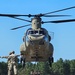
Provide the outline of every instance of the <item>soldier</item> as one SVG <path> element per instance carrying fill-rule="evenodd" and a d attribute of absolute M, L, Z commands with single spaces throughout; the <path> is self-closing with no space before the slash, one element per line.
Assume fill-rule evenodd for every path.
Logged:
<path fill-rule="evenodd" d="M 14 74 L 15 75 L 19 74 L 18 73 L 17 70 L 17 66 L 18 60 L 17 56 L 19 56 L 20 55 L 15 55 L 15 52 L 13 51 L 12 50 L 11 54 L 8 59 L 10 61 L 9 68 L 8 67 L 10 73 L 12 69 Z M 10 75 L 9 73 L 8 75 Z"/>
<path fill-rule="evenodd" d="M 15 52 L 13 51 L 9 53 L 9 56 L 1 57 L 3 58 L 7 58 L 8 60 L 8 75 L 17 75 L 18 74 L 17 69 L 18 58 L 16 58 L 20 55 L 15 55 Z"/>
<path fill-rule="evenodd" d="M 10 61 L 9 56 L 7 61 L 8 65 L 8 75 L 12 75 L 13 73 L 13 72 L 10 67 L 11 65 L 11 59 Z M 10 57 L 11 53 L 11 51 L 9 54 Z"/>

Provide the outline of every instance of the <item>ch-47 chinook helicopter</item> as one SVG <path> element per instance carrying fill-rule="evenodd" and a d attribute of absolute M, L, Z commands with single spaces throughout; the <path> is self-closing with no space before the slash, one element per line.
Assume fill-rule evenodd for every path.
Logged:
<path fill-rule="evenodd" d="M 42 21 L 42 18 L 40 17 L 58 17 L 71 16 L 69 15 L 49 15 L 57 12 L 59 12 L 75 8 L 75 6 L 74 6 L 67 8 L 63 9 L 50 12 L 42 14 L 37 14 L 33 15 L 29 14 L 30 15 L 24 15 L 10 14 L 0 14 L 0 16 L 3 16 L 12 18 L 24 21 L 26 21 L 32 23 L 27 25 L 16 27 L 17 28 L 13 28 L 10 30 L 14 30 L 24 27 L 31 25 L 31 28 L 30 28 L 26 31 L 24 35 L 23 40 L 24 43 L 21 45 L 20 50 L 21 55 L 24 57 L 26 62 L 39 61 L 43 61 L 44 62 L 49 61 L 50 67 L 52 64 L 54 59 L 53 56 L 53 51 L 54 49 L 52 44 L 50 43 L 51 39 L 51 35 L 49 35 L 48 31 L 44 28 L 41 27 L 41 24 L 48 23 L 57 23 L 70 22 L 74 22 L 75 20 L 75 19 L 60 20 L 52 21 Z M 21 16 L 30 17 L 28 18 L 33 17 L 31 20 L 26 20 L 18 17 Z"/>

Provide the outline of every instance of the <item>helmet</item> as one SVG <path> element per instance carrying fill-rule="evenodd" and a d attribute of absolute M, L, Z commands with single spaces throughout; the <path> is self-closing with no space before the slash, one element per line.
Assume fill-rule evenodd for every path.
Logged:
<path fill-rule="evenodd" d="M 10 55 L 15 53 L 15 51 L 12 51 L 8 54 Z"/>
<path fill-rule="evenodd" d="M 10 52 L 14 54 L 16 52 L 14 51 Z"/>

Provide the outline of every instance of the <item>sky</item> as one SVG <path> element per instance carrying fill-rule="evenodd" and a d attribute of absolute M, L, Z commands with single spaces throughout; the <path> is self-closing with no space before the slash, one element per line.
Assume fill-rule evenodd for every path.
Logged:
<path fill-rule="evenodd" d="M 0 0 L 0 14 L 35 14 L 51 12 L 57 10 L 70 7 L 75 6 L 75 0 Z M 55 24 L 50 23 L 46 24 L 43 24 L 42 27 L 46 29 L 50 32 L 53 32 L 54 34 L 54 36 L 52 40 L 51 41 L 52 45 L 53 43 L 54 49 L 54 54 L 53 54 L 55 62 L 56 61 L 60 59 L 58 58 L 63 58 L 65 60 L 70 60 L 75 59 L 75 22 L 71 22 L 67 23 L 63 23 Z M 16 55 L 17 54 L 20 54 L 20 45 L 23 43 L 22 38 L 23 37 L 26 30 L 32 26 L 27 27 L 12 31 L 11 29 L 10 31 L 10 29 L 15 27 L 25 25 L 30 23 L 23 21 L 22 21 L 7 17 L 0 17 L 0 56 L 6 56 L 8 55 L 10 51 L 15 50 Z M 44 21 L 50 21 L 55 20 L 70 19 L 75 18 L 75 9 L 72 9 L 68 10 L 55 13 L 54 14 L 55 15 L 70 15 L 72 16 L 60 17 L 46 17 L 44 18 L 42 17 L 43 22 Z M 31 20 L 31 18 L 23 17 L 22 18 L 29 20 Z M 0 59 L 0 61 L 7 61 L 4 59 Z M 53 15 L 53 14 L 49 14 L 52 15 Z"/>

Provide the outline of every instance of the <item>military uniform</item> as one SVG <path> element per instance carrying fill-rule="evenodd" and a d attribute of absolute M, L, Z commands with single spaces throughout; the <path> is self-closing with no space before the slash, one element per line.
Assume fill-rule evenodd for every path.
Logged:
<path fill-rule="evenodd" d="M 11 73 L 15 73 L 13 74 L 16 75 L 18 74 L 17 69 L 18 58 L 17 57 L 14 53 L 15 52 L 11 52 L 11 55 L 9 55 L 8 60 L 8 75 L 11 75 Z"/>
<path fill-rule="evenodd" d="M 1 58 L 7 58 L 8 59 L 7 64 L 8 62 L 8 75 L 17 75 L 18 74 L 17 69 L 18 58 L 16 58 L 20 55 L 15 55 L 15 52 L 13 51 L 9 53 L 9 56 L 4 56 Z"/>

